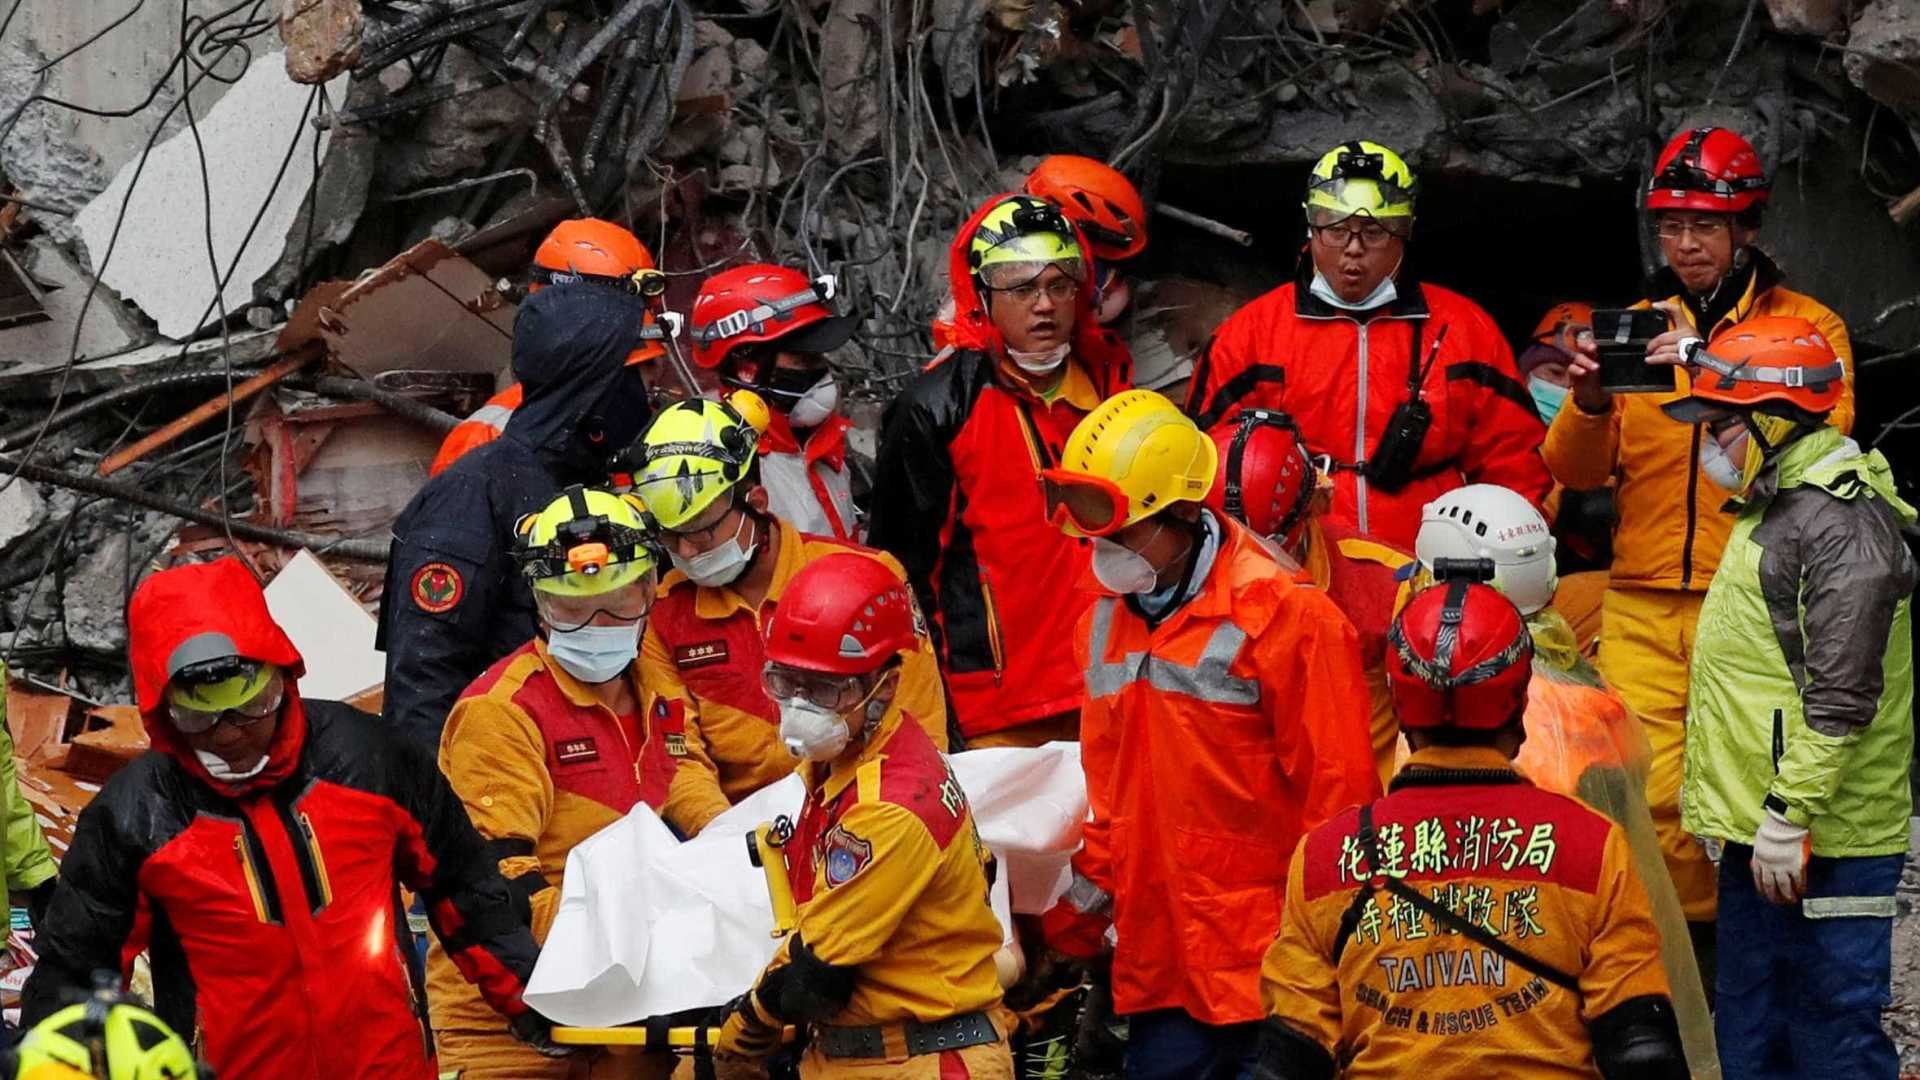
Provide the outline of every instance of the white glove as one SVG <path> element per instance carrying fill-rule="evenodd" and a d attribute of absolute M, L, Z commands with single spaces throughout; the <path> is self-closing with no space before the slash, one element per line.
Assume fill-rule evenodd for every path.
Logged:
<path fill-rule="evenodd" d="M 1751 867 L 1758 891 L 1771 902 L 1781 905 L 1797 903 L 1805 892 L 1806 868 L 1810 850 L 1810 834 L 1807 828 L 1794 824 L 1769 808 L 1756 832 Z"/>

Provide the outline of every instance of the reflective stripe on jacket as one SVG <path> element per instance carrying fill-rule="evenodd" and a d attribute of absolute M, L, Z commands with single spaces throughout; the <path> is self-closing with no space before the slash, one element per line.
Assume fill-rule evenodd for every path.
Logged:
<path fill-rule="evenodd" d="M 1899 530 L 1916 519 L 1916 511 L 1897 496 L 1888 463 L 1877 451 L 1866 453 L 1831 427 L 1791 443 L 1755 480 L 1700 612 L 1689 690 L 1682 821 L 1693 834 L 1751 844 L 1769 794 L 1786 802 L 1788 819 L 1810 827 L 1814 855 L 1842 857 L 1903 853 L 1908 849 L 1911 800 L 1908 772 L 1914 750 L 1911 594 L 1920 575 Z"/>
<path fill-rule="evenodd" d="M 1703 426 L 1678 423 L 1665 415 L 1660 407 L 1690 393 L 1690 378 L 1680 369 L 1679 388 L 1670 393 L 1614 394 L 1609 412 L 1587 414 L 1570 398 L 1549 428 L 1542 452 L 1556 479 L 1571 489 L 1590 489 L 1615 484 L 1616 523 L 1611 568 L 1612 586 L 1705 591 L 1717 567 L 1733 525 L 1733 515 L 1724 510 L 1726 495 L 1698 467 Z M 1846 367 L 1845 388 L 1828 422 L 1845 434 L 1853 426 L 1853 362 L 1847 330 L 1837 315 L 1813 299 L 1779 285 L 1780 273 L 1758 253 L 1759 265 L 1742 300 L 1704 336 L 1708 338 L 1737 322 L 1760 316 L 1796 316 L 1812 322 L 1830 342 Z"/>
<path fill-rule="evenodd" d="M 1329 1053 L 1347 1080 L 1419 1077 L 1526 1077 L 1530 1080 L 1596 1080 L 1589 1024 L 1637 998 L 1667 996 L 1658 933 L 1621 829 L 1576 801 L 1532 787 L 1494 749 L 1435 747 L 1414 754 L 1389 795 L 1372 809 L 1381 869 L 1505 943 L 1578 980 L 1577 995 L 1463 934 L 1455 933 L 1401 897 L 1375 889 L 1335 959 L 1344 916 L 1368 877 L 1354 809 L 1312 831 L 1292 855 L 1283 925 L 1263 963 L 1261 993 L 1270 1013 Z"/>
<path fill-rule="evenodd" d="M 695 586 L 678 569 L 667 573 L 649 618 L 641 654 L 642 678 L 653 701 L 654 735 L 647 752 L 668 755 L 672 778 L 661 816 L 689 837 L 734 803 L 794 772 L 797 762 L 778 739 L 779 710 L 763 691 L 763 620 L 801 566 L 830 553 L 853 551 L 877 558 L 905 580 L 898 562 L 884 553 L 827 538 L 805 535 L 775 518 L 780 537 L 776 568 L 762 607 L 751 609 L 733 588 Z M 937 662 L 929 643 L 903 661 L 896 701 L 924 724 L 938 746 L 946 746 L 947 719 Z"/>
<path fill-rule="evenodd" d="M 1210 1025 L 1259 1019 L 1258 977 L 1261 954 L 1278 929 L 1288 854 L 1305 829 L 1380 791 L 1368 738 L 1368 699 L 1353 629 L 1324 594 L 1285 575 L 1264 543 L 1236 522 L 1214 515 L 1226 527 L 1222 546 L 1197 596 L 1152 628 L 1121 597 L 1102 596 L 1084 617 L 1073 647 L 1088 687 L 1081 730 L 1091 812 L 1075 870 L 1111 896 L 1118 942 L 1113 961 L 1114 1007 L 1121 1014 L 1177 1007 Z"/>
<path fill-rule="evenodd" d="M 523 403 L 524 387 L 516 383 L 492 397 L 480 408 L 456 425 L 445 438 L 430 467 L 429 476 L 437 476 L 467 452 L 499 437 L 513 413 Z"/>
<path fill-rule="evenodd" d="M 648 755 L 644 759 L 652 772 L 642 775 L 643 750 L 650 721 L 636 666 L 629 675 L 639 706 L 630 731 L 591 691 L 552 661 L 544 642 L 536 639 L 497 663 L 476 681 L 453 708 L 442 736 L 438 762 L 510 886 L 529 909 L 535 939 L 543 943 L 558 907 L 566 857 L 580 841 L 618 820 L 640 802 L 656 808 L 665 800 L 668 758 Z M 505 1023 L 466 981 L 437 942 L 428 951 L 428 988 L 434 1029 L 505 1030 Z"/>
<path fill-rule="evenodd" d="M 1275 289 L 1247 304 L 1220 326 L 1195 371 L 1186 410 L 1206 429 L 1228 422 L 1244 407 L 1282 409 L 1294 416 L 1311 453 L 1328 455 L 1338 464 L 1330 520 L 1404 548 L 1412 548 L 1426 502 L 1465 483 L 1492 483 L 1511 488 L 1537 504 L 1547 495 L 1551 481 L 1537 451 L 1545 430 L 1515 367 L 1511 350 L 1490 317 L 1472 300 L 1435 285 L 1406 281 L 1394 302 L 1370 313 L 1347 313 L 1310 294 L 1304 278 Z M 1389 494 L 1350 467 L 1371 458 L 1396 408 L 1407 399 L 1411 364 L 1424 364 L 1433 363 L 1420 386 L 1433 419 L 1405 488 Z"/>

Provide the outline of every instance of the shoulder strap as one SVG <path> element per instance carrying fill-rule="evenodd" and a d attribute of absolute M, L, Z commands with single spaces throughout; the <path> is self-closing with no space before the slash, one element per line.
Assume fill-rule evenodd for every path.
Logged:
<path fill-rule="evenodd" d="M 1371 903 L 1374 891 L 1381 888 L 1411 904 L 1430 918 L 1548 981 L 1576 994 L 1582 992 L 1577 978 L 1534 957 L 1501 939 L 1409 886 L 1399 878 L 1382 874 L 1379 869 L 1377 838 L 1373 825 L 1373 803 L 1360 808 L 1358 840 L 1367 861 L 1369 879 L 1343 914 L 1333 952 L 1336 966 L 1348 940 L 1356 929 L 1366 906 Z"/>

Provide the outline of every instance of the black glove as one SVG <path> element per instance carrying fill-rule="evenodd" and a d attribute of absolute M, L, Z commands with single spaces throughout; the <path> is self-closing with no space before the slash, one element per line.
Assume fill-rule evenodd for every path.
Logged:
<path fill-rule="evenodd" d="M 46 915 L 58 882 L 57 878 L 51 878 L 28 891 L 26 898 L 26 904 L 31 924 L 37 936 L 43 927 Z"/>
<path fill-rule="evenodd" d="M 735 1000 L 729 1008 L 729 1013 L 714 1047 L 722 1053 L 754 1058 L 769 1056 L 780 1048 L 784 1025 L 761 1004 L 756 991 L 750 991 Z"/>
<path fill-rule="evenodd" d="M 555 1043 L 552 1038 L 553 1022 L 530 1007 L 510 1020 L 509 1029 L 516 1039 L 542 1055 L 551 1058 L 565 1057 L 578 1053 L 580 1048 Z"/>

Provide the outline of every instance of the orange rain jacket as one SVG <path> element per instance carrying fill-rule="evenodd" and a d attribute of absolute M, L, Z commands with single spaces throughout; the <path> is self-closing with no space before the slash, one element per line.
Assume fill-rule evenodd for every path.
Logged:
<path fill-rule="evenodd" d="M 1384 890 L 1376 890 L 1334 959 L 1343 919 L 1368 875 L 1354 808 L 1311 832 L 1292 856 L 1283 927 L 1263 963 L 1261 990 L 1271 1015 L 1339 1062 L 1344 1080 L 1453 1076 L 1597 1079 L 1589 1025 L 1624 1005 L 1637 1010 L 1668 994 L 1659 936 L 1624 835 L 1611 821 L 1575 801 L 1526 783 L 1499 752 L 1485 748 L 1429 748 L 1413 756 L 1391 793 L 1372 809 L 1381 867 L 1504 942 L 1579 980 L 1577 996 L 1464 935 L 1439 926 L 1418 907 Z"/>
<path fill-rule="evenodd" d="M 1220 326 L 1196 368 L 1185 410 L 1205 429 L 1230 421 L 1242 407 L 1285 410 L 1297 420 L 1311 453 L 1332 458 L 1335 490 L 1330 519 L 1405 548 L 1412 548 L 1425 504 L 1466 483 L 1493 483 L 1515 490 L 1538 506 L 1552 483 L 1538 452 L 1544 429 L 1506 341 L 1488 315 L 1469 298 L 1437 286 L 1402 279 L 1397 300 L 1370 313 L 1341 311 L 1310 293 L 1311 260 L 1303 258 L 1304 274 L 1245 305 Z M 1407 486 L 1391 494 L 1371 485 L 1354 467 L 1373 455 L 1394 411 L 1407 397 L 1412 364 L 1421 364 L 1422 398 L 1433 414 Z"/>
<path fill-rule="evenodd" d="M 1612 548 L 1611 586 L 1705 592 L 1732 530 L 1734 516 L 1722 509 L 1729 495 L 1699 471 L 1701 426 L 1678 423 L 1665 415 L 1660 406 L 1690 394 L 1690 381 L 1683 369 L 1678 375 L 1679 389 L 1669 393 L 1615 394 L 1609 412 L 1588 414 L 1570 399 L 1549 428 L 1542 452 L 1555 478 L 1571 489 L 1592 489 L 1615 483 L 1619 519 Z M 1756 251 L 1757 268 L 1742 299 L 1713 327 L 1703 329 L 1706 340 L 1735 323 L 1760 316 L 1795 316 L 1812 322 L 1834 347 L 1846 370 L 1844 392 L 1827 422 L 1843 432 L 1851 432 L 1854 416 L 1853 363 L 1848 332 L 1839 317 L 1814 299 L 1785 288 L 1775 264 Z"/>
<path fill-rule="evenodd" d="M 761 688 L 765 660 L 761 627 L 793 576 L 807 563 L 829 554 L 851 551 L 877 558 L 904 581 L 905 573 L 891 556 L 859 546 L 800 533 L 787 522 L 775 518 L 781 536 L 773 579 L 761 608 L 753 610 L 733 588 L 696 586 L 676 569 L 665 576 L 642 643 L 641 670 L 657 724 L 647 752 L 669 756 L 673 778 L 660 814 L 668 823 L 689 838 L 734 803 L 794 772 L 797 762 L 778 739 L 779 711 Z M 938 666 L 930 644 L 923 639 L 918 650 L 904 659 L 898 693 L 901 707 L 920 720 L 941 750 L 946 746 L 947 718 Z"/>
<path fill-rule="evenodd" d="M 1254 1021 L 1264 1016 L 1257 993 L 1261 955 L 1279 928 L 1288 854 L 1305 830 L 1381 790 L 1368 739 L 1368 700 L 1354 630 L 1323 592 L 1292 580 L 1258 537 L 1219 514 L 1212 518 L 1226 533 L 1198 595 L 1152 628 L 1121 596 L 1103 595 L 1083 618 L 1074 646 L 1088 688 L 1080 726 L 1091 814 L 1076 872 L 1111 897 L 1117 942 L 1112 969 L 1114 1009 L 1120 1015 L 1176 1007 L 1210 1025 Z"/>

